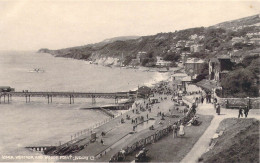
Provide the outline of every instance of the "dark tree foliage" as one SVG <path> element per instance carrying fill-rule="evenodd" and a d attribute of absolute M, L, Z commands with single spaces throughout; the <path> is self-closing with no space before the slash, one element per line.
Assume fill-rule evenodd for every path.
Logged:
<path fill-rule="evenodd" d="M 174 52 L 171 52 L 169 53 L 164 54 L 163 60 L 168 61 L 174 61 L 175 62 L 179 60 L 181 56 L 179 56 L 181 55 Z"/>
<path fill-rule="evenodd" d="M 199 58 L 203 59 L 207 57 L 209 55 L 207 53 L 203 52 L 197 52 L 193 53 L 189 56 L 192 58 Z"/>
<path fill-rule="evenodd" d="M 221 81 L 221 83 L 224 93 L 226 96 L 239 97 L 258 97 L 259 95 L 259 75 L 260 69 L 259 71 L 260 64 L 259 60 L 260 61 L 258 56 L 246 56 L 240 65 L 236 65 L 236 69 L 233 71 L 229 72 L 225 78 Z"/>
<path fill-rule="evenodd" d="M 201 67 L 199 71 L 200 72 L 199 75 L 197 75 L 196 79 L 194 81 L 195 83 L 207 78 L 208 77 L 209 67 L 207 62 L 205 63 L 201 66 Z"/>
<path fill-rule="evenodd" d="M 259 56 L 257 55 L 250 55 L 248 56 L 247 56 L 243 59 L 242 64 L 245 68 L 246 67 L 250 65 L 253 60 L 259 61 Z"/>

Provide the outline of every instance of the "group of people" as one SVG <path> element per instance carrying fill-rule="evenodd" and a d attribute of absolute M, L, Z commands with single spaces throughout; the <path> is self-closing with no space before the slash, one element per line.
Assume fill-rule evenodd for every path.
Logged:
<path fill-rule="evenodd" d="M 242 108 L 241 106 L 239 109 L 238 119 L 239 118 L 241 117 L 239 116 L 243 117 L 243 110 L 244 112 L 245 118 L 247 118 L 249 111 L 249 109 L 247 105 L 246 107 Z"/>
<path fill-rule="evenodd" d="M 174 123 L 173 128 L 173 138 L 179 137 L 178 136 L 178 132 L 179 132 L 179 136 L 184 136 L 185 134 L 184 130 L 184 126 L 182 122 L 178 127 L 177 123 Z"/>

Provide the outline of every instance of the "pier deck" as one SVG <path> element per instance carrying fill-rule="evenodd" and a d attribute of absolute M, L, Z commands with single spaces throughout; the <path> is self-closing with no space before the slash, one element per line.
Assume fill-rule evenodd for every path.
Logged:
<path fill-rule="evenodd" d="M 4 100 L 2 101 L 5 103 L 7 99 L 8 104 L 10 102 L 12 97 L 25 97 L 26 101 L 26 102 L 30 102 L 30 98 L 33 97 L 44 97 L 48 98 L 48 103 L 52 102 L 52 97 L 65 98 L 70 98 L 70 104 L 73 103 L 74 103 L 74 98 L 92 98 L 92 103 L 95 103 L 95 98 L 102 98 L 115 99 L 115 103 L 118 103 L 118 99 L 128 99 L 136 97 L 136 91 L 132 91 L 128 92 L 122 92 L 106 93 L 86 92 L 0 92 L 0 105 L 2 96 Z"/>

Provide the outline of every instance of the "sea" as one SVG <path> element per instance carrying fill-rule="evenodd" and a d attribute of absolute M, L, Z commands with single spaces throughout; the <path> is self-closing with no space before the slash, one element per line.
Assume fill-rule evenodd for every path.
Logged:
<path fill-rule="evenodd" d="M 117 67 L 109 67 L 90 64 L 86 61 L 67 58 L 55 57 L 49 54 L 29 51 L 0 51 L 0 86 L 10 86 L 17 91 L 21 91 L 25 90 L 32 91 L 45 91 L 96 92 L 116 92 L 134 90 L 141 86 L 145 85 L 150 86 L 160 81 L 168 78 L 168 74 L 164 73 L 145 71 L 141 69 L 129 69 Z M 91 100 L 86 98 L 79 99 L 75 98 L 75 104 L 69 104 L 69 98 L 55 98 L 54 96 L 50 105 L 45 97 L 31 97 L 31 102 L 26 103 L 25 97 L 13 97 L 9 104 L 3 102 L 3 98 L 1 99 L 0 110 L 0 161 L 3 161 L 3 156 L 22 156 L 39 155 L 24 148 L 28 146 L 55 145 L 70 140 L 71 136 L 80 131 L 91 127 L 97 123 L 108 118 L 104 113 L 94 110 L 81 109 L 92 105 Z M 115 100 L 103 99 L 96 99 L 96 105 L 101 105 L 112 104 Z"/>

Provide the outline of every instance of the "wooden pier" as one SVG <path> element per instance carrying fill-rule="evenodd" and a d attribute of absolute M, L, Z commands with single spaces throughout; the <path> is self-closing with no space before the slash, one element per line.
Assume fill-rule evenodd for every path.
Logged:
<path fill-rule="evenodd" d="M 105 93 L 99 93 L 79 92 L 0 92 L 0 104 L 3 103 L 10 103 L 11 100 L 12 102 L 12 97 L 25 97 L 26 104 L 27 102 L 28 104 L 31 100 L 31 97 L 43 97 L 47 98 L 48 105 L 50 103 L 52 103 L 53 99 L 53 97 L 58 98 L 69 98 L 70 105 L 74 103 L 74 98 L 91 98 L 92 100 L 92 104 L 96 103 L 96 98 L 101 98 L 114 99 L 117 104 L 119 99 L 131 99 L 136 97 L 137 91 L 131 91 L 129 92 L 125 92 Z"/>

